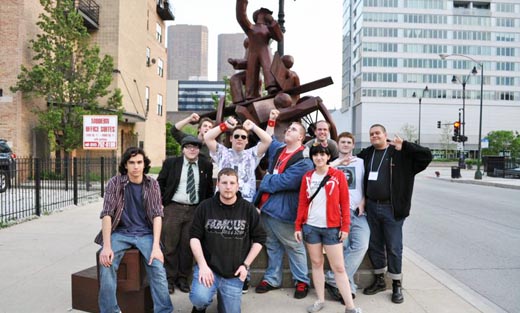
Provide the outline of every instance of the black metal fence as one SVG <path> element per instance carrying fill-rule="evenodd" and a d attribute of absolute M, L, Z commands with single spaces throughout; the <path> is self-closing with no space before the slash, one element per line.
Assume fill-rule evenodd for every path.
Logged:
<path fill-rule="evenodd" d="M 15 174 L 8 177 L 8 188 L 0 194 L 0 225 L 50 213 L 70 205 L 76 205 L 91 202 L 103 197 L 106 181 L 117 173 L 118 159 L 101 157 L 99 158 L 43 159 L 39 158 L 17 158 Z"/>

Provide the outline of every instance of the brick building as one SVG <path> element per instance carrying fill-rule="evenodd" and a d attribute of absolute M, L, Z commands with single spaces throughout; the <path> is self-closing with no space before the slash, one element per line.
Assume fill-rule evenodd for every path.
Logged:
<path fill-rule="evenodd" d="M 82 16 L 91 36 L 91 40 L 99 45 L 102 55 L 109 54 L 114 58 L 114 79 L 110 89 L 120 88 L 123 95 L 124 121 L 119 124 L 118 156 L 128 145 L 138 145 L 144 148 L 150 156 L 153 166 L 159 166 L 165 157 L 166 87 L 166 63 L 167 57 L 164 39 L 165 29 L 165 21 L 174 19 L 168 0 L 125 1 L 121 0 L 75 0 L 76 7 Z M 8 88 L 16 83 L 21 65 L 31 66 L 32 52 L 29 48 L 29 40 L 34 38 L 39 30 L 36 24 L 39 14 L 43 12 L 39 0 L 3 0 L 0 9 L 0 35 L 3 42 L 0 47 L 0 88 L 3 92 L 0 98 L 0 138 L 8 140 L 18 155 L 45 155 L 47 150 L 41 143 L 41 138 L 34 129 L 38 122 L 31 110 L 36 106 L 43 108 L 46 104 L 43 99 L 29 99 L 19 92 L 14 94 Z M 83 154 L 80 148 L 76 154 Z"/>

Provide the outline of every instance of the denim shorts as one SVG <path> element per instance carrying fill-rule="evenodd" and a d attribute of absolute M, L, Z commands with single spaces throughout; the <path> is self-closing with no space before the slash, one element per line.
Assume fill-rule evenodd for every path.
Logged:
<path fill-rule="evenodd" d="M 304 224 L 302 228 L 303 239 L 306 243 L 311 244 L 316 244 L 321 243 L 324 245 L 334 245 L 340 243 L 339 239 L 340 229 L 339 227 L 331 228 L 322 228 Z"/>

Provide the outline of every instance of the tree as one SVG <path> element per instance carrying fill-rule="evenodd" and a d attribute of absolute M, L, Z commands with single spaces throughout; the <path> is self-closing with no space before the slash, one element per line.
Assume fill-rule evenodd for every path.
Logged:
<path fill-rule="evenodd" d="M 408 141 L 411 142 L 417 142 L 418 135 L 417 134 L 417 128 L 413 125 L 406 123 L 401 127 L 400 132 L 402 133 L 403 137 L 403 139 Z"/>
<path fill-rule="evenodd" d="M 181 146 L 173 137 L 170 130 L 173 126 L 170 122 L 166 122 L 166 155 L 169 156 L 177 156 L 181 154 Z M 191 135 L 197 137 L 197 128 L 191 125 L 186 125 L 183 129 L 184 132 Z"/>
<path fill-rule="evenodd" d="M 119 89 L 112 90 L 111 96 L 108 88 L 112 82 L 113 60 L 112 56 L 106 55 L 101 59 L 99 46 L 90 45 L 90 36 L 83 24 L 83 19 L 74 8 L 74 1 L 66 0 L 39 0 L 45 12 L 40 15 L 37 24 L 41 31 L 35 39 L 29 41 L 29 45 L 34 53 L 33 60 L 35 64 L 30 69 L 22 65 L 17 84 L 11 87 L 12 92 L 20 91 L 31 97 L 44 97 L 47 102 L 47 108 L 34 108 L 39 120 L 39 125 L 48 135 L 51 145 L 59 153 L 62 149 L 66 154 L 82 145 L 82 115 L 97 114 L 122 114 L 122 96 Z M 98 101 L 107 95 L 106 105 L 102 107 Z"/>
<path fill-rule="evenodd" d="M 483 155 L 499 155 L 503 154 L 507 151 L 512 153 L 512 156 L 516 156 L 513 153 L 517 151 L 520 139 L 517 131 L 516 135 L 513 131 L 499 130 L 497 131 L 493 131 L 488 133 L 487 137 L 489 141 L 489 148 L 483 149 Z"/>

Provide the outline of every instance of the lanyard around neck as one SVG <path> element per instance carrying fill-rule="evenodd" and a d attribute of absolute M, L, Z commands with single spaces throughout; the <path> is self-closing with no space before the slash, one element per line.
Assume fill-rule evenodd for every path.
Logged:
<path fill-rule="evenodd" d="M 383 155 L 380 161 L 379 165 L 377 169 L 377 172 L 379 172 L 381 166 L 387 151 L 388 147 L 386 147 Z M 372 155 L 370 167 L 370 170 L 372 173 L 374 157 L 375 155 L 376 149 L 374 149 L 374 151 Z"/>

